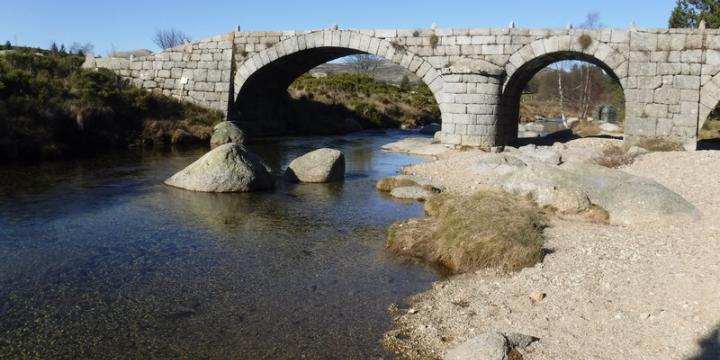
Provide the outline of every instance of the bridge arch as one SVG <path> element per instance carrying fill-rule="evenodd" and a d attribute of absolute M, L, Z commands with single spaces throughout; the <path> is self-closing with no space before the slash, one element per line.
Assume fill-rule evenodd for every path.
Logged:
<path fill-rule="evenodd" d="M 395 63 L 415 74 L 428 86 L 439 104 L 439 95 L 443 87 L 443 80 L 439 72 L 425 59 L 390 41 L 353 30 L 318 30 L 289 37 L 250 56 L 237 65 L 233 81 L 233 100 L 237 111 L 245 113 L 259 107 L 262 102 L 284 93 L 295 79 L 317 66 L 342 57 L 358 54 L 368 54 L 375 55 Z"/>
<path fill-rule="evenodd" d="M 558 61 L 569 60 L 582 61 L 598 66 L 618 82 L 625 93 L 629 59 L 617 50 L 610 46 L 594 39 L 591 31 L 572 35 L 561 35 L 538 40 L 526 45 L 511 55 L 505 66 L 506 75 L 502 90 L 502 96 L 499 114 L 498 129 L 499 137 L 507 142 L 516 140 L 520 106 L 520 100 L 523 90 L 528 82 L 542 69 Z"/>
<path fill-rule="evenodd" d="M 716 107 L 720 105 L 720 73 L 718 73 L 701 85 L 700 92 L 699 116 L 697 130 L 700 131 L 703 127 L 711 114 Z"/>

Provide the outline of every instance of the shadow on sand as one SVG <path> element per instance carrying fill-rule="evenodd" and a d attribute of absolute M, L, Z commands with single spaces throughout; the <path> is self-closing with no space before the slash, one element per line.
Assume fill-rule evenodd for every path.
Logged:
<path fill-rule="evenodd" d="M 715 360 L 720 359 L 720 324 L 705 337 L 699 340 L 698 343 L 700 347 L 700 353 L 694 356 L 687 359 L 688 360 Z"/>
<path fill-rule="evenodd" d="M 573 133 L 571 129 L 566 129 L 549 134 L 544 136 L 533 138 L 521 138 L 517 139 L 513 145 L 520 147 L 525 145 L 532 144 L 539 146 L 552 146 L 555 142 L 564 143 L 581 138 Z M 593 136 L 593 138 L 619 139 L 621 138 L 609 136 L 602 135 L 604 136 Z"/>
<path fill-rule="evenodd" d="M 720 150 L 720 139 L 710 139 L 708 140 L 702 140 L 698 141 L 697 146 L 697 150 Z M 717 358 L 720 359 L 720 357 Z"/>

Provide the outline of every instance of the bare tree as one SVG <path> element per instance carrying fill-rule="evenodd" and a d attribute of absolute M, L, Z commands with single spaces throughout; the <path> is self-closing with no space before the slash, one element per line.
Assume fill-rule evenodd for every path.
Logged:
<path fill-rule="evenodd" d="M 164 29 L 166 30 L 157 29 L 152 40 L 156 45 L 162 49 L 166 49 L 174 47 L 181 45 L 187 41 L 190 41 L 190 37 L 181 31 L 174 29 Z"/>
<path fill-rule="evenodd" d="M 72 54 L 84 55 L 87 54 L 92 53 L 94 49 L 94 45 L 88 42 L 84 44 L 79 43 L 77 42 L 73 42 L 69 48 L 69 52 Z"/>
<path fill-rule="evenodd" d="M 586 18 L 584 22 L 577 26 L 578 28 L 585 29 L 595 29 L 600 28 L 604 26 L 600 21 L 600 16 L 599 12 L 589 12 L 586 16 Z"/>
<path fill-rule="evenodd" d="M 377 56 L 368 54 L 360 54 L 348 56 L 343 59 L 344 63 L 352 67 L 355 72 L 365 74 L 371 76 L 376 72 L 379 66 L 383 63 L 383 59 Z"/>
<path fill-rule="evenodd" d="M 586 70 L 581 103 L 581 109 L 580 118 L 586 119 L 588 115 L 590 102 L 591 92 L 590 76 L 591 66 L 585 66 L 585 70 Z M 581 24 L 578 27 L 582 29 L 596 29 L 604 26 L 600 22 L 600 14 L 597 12 L 589 12 L 586 17 L 586 20 Z"/>

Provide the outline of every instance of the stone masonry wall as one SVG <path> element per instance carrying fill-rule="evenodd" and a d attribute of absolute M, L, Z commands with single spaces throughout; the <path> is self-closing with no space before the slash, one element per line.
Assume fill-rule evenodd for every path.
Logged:
<path fill-rule="evenodd" d="M 720 30 L 661 29 L 504 29 L 319 30 L 272 32 L 233 32 L 185 45 L 122 64 L 114 63 L 107 66 L 142 87 L 226 112 L 251 76 L 260 69 L 289 55 L 301 53 L 294 61 L 310 64 L 318 52 L 308 50 L 333 47 L 375 54 L 400 64 L 421 77 L 431 87 L 442 110 L 443 128 L 439 138 L 446 143 L 491 147 L 511 141 L 516 133 L 518 87 L 524 86 L 523 80 L 547 64 L 560 59 L 591 61 L 615 75 L 625 90 L 626 102 L 626 139 L 629 145 L 647 137 L 661 136 L 681 143 L 689 149 L 694 147 L 698 128 L 720 99 Z M 94 66 L 103 66 L 99 58 Z"/>

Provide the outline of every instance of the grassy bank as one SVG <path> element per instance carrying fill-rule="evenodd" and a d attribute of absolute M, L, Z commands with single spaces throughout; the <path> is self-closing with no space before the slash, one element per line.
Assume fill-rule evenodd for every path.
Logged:
<path fill-rule="evenodd" d="M 91 71 L 80 68 L 84 57 L 34 49 L 20 49 L 4 52 L 0 57 L 0 161 L 68 157 L 99 150 L 126 147 L 131 144 L 159 144 L 205 142 L 209 140 L 211 126 L 222 119 L 221 113 L 204 109 L 135 87 L 108 70 Z"/>
<path fill-rule="evenodd" d="M 302 102 L 314 102 L 337 108 L 333 115 L 322 120 L 335 123 L 349 117 L 353 118 L 358 121 L 363 128 L 391 128 L 398 127 L 415 128 L 433 122 L 440 122 L 440 110 L 430 89 L 423 83 L 415 85 L 405 82 L 398 86 L 377 81 L 368 75 L 351 73 L 338 73 L 322 78 L 315 78 L 308 74 L 301 76 L 289 87 L 289 93 L 293 98 Z M 312 121 L 316 122 L 321 118 L 310 113 L 302 115 Z"/>
<path fill-rule="evenodd" d="M 388 231 L 387 248 L 400 255 L 417 257 L 441 266 L 454 274 L 470 272 L 485 268 L 497 268 L 507 271 L 516 271 L 542 261 L 544 256 L 543 245 L 543 230 L 547 224 L 547 220 L 541 209 L 526 200 L 506 193 L 486 191 L 481 191 L 472 196 L 441 194 L 430 198 L 425 204 L 426 218 L 406 220 L 394 223 Z"/>

